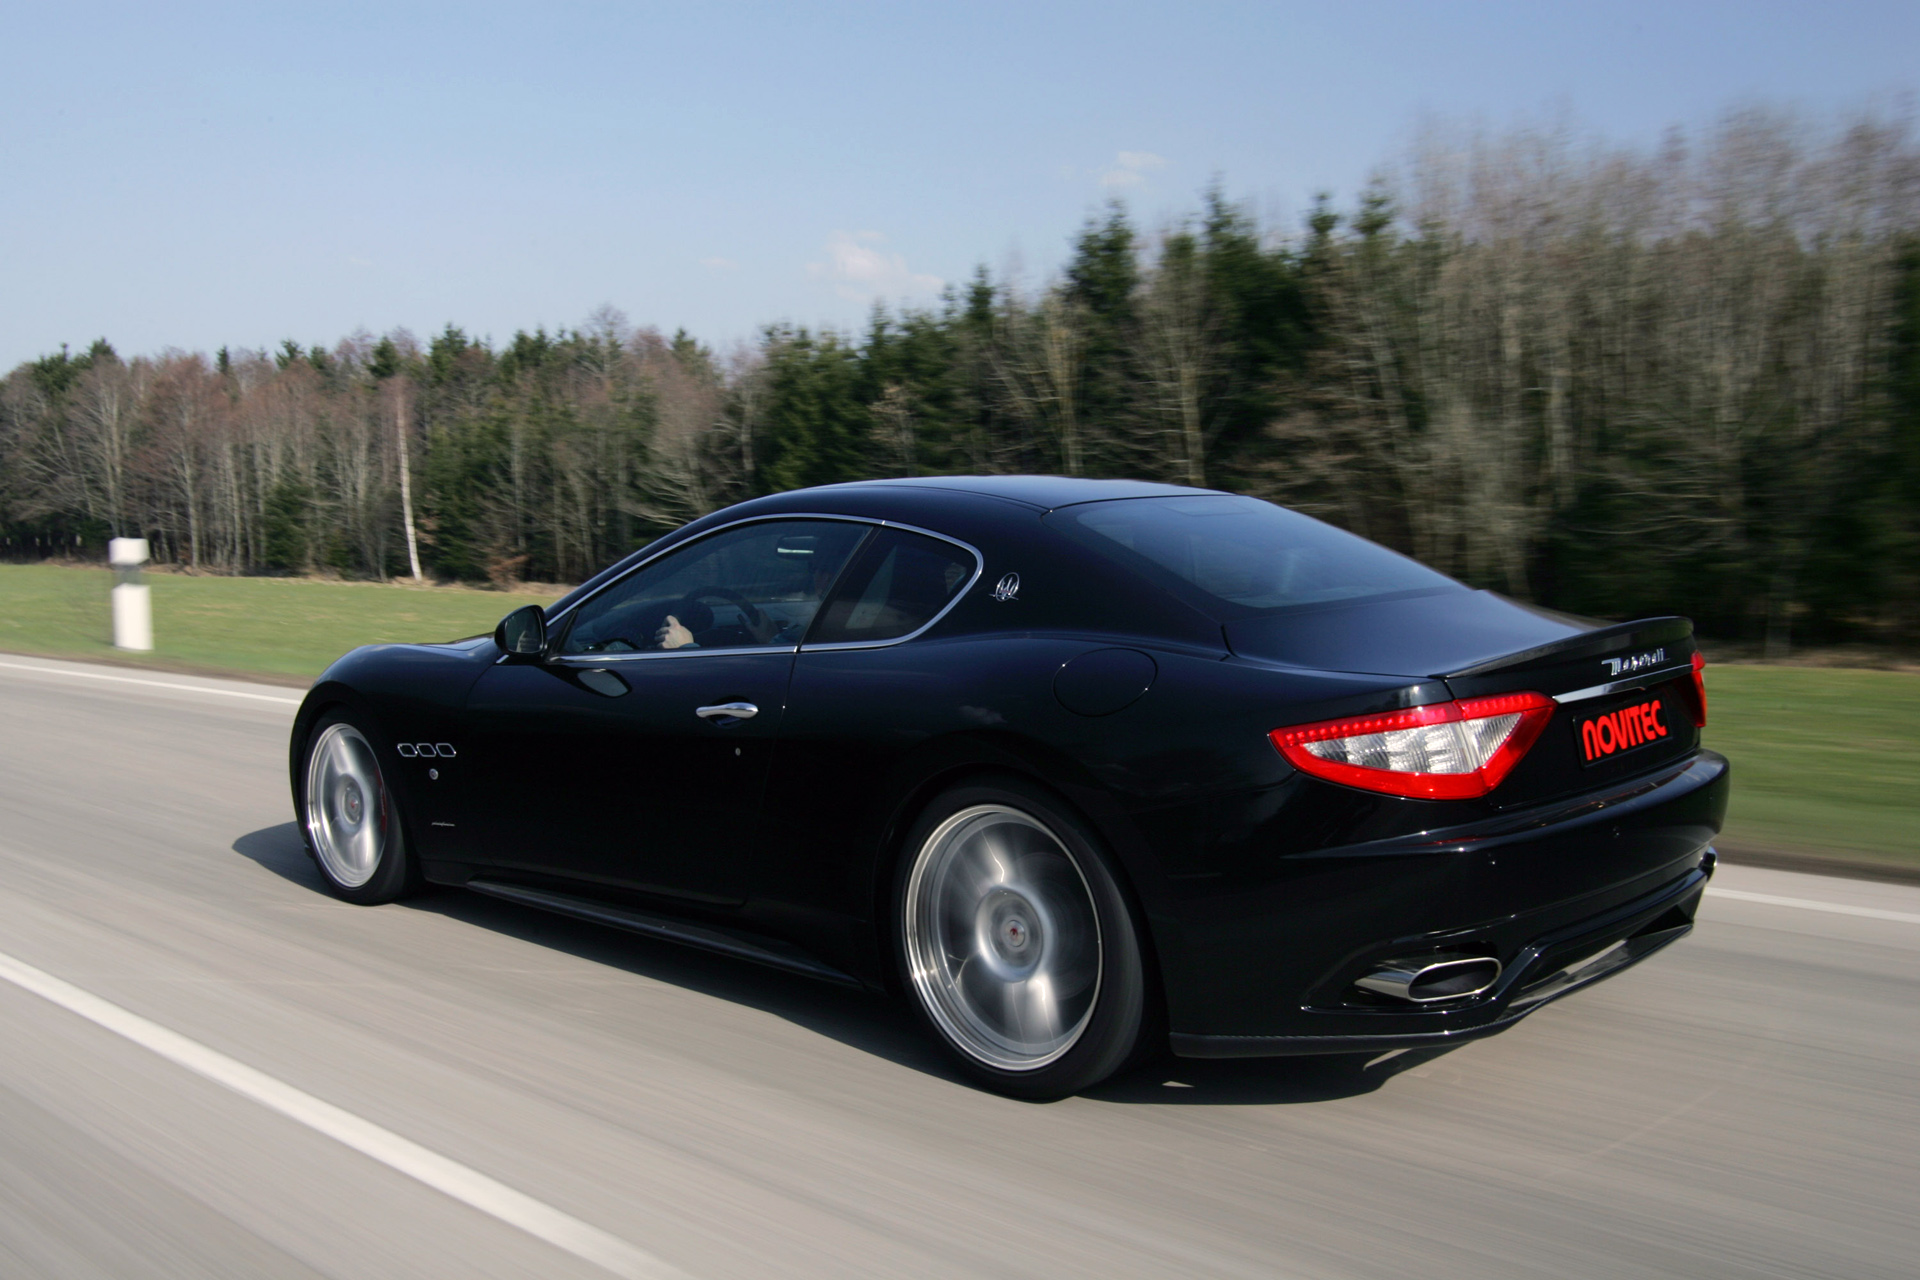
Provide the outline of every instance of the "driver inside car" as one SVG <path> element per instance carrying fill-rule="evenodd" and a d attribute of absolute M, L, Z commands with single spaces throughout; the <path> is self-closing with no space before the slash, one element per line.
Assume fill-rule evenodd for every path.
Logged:
<path fill-rule="evenodd" d="M 814 561 L 810 597 L 805 616 L 782 624 L 763 610 L 742 603 L 741 624 L 758 644 L 798 644 L 825 594 L 832 584 L 839 566 L 837 562 Z M 700 627 L 690 627 L 675 613 L 669 613 L 655 635 L 656 646 L 664 651 L 700 647 L 695 632 Z M 694 608 L 705 608 L 693 600 Z M 705 610 L 708 620 L 712 617 L 710 610 Z"/>

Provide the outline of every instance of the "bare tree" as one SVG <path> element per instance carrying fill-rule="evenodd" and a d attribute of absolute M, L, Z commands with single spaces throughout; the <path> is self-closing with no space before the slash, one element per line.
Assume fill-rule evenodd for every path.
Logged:
<path fill-rule="evenodd" d="M 1036 307 L 1025 308 L 1011 297 L 990 355 L 999 406 L 1012 418 L 1047 441 L 1061 469 L 1069 476 L 1084 472 L 1087 439 L 1079 408 L 1087 347 L 1086 320 L 1083 306 L 1049 291 Z"/>
<path fill-rule="evenodd" d="M 387 399 L 395 429 L 398 465 L 399 486 L 406 545 L 411 576 L 417 584 L 423 580 L 413 508 L 409 439 L 413 426 L 410 410 L 410 383 L 403 375 L 387 379 Z"/>
<path fill-rule="evenodd" d="M 1145 416 L 1149 433 L 1166 442 L 1156 452 L 1173 478 L 1197 487 L 1205 487 L 1213 426 L 1209 412 L 1216 400 L 1213 387 L 1225 366 L 1219 327 L 1192 235 L 1182 232 L 1162 237 L 1158 261 L 1146 283 L 1138 313 L 1137 360 L 1146 377 Z"/>
<path fill-rule="evenodd" d="M 209 491 L 209 459 L 228 406 L 222 387 L 203 356 L 175 352 L 163 357 L 157 366 L 152 400 L 154 474 L 159 506 L 159 523 L 170 526 L 178 546 L 178 535 L 184 531 L 188 567 L 201 569 L 206 547 Z"/>
<path fill-rule="evenodd" d="M 899 475 L 914 476 L 919 474 L 915 428 L 915 415 L 911 395 L 902 384 L 895 382 L 887 385 L 879 398 L 868 410 L 874 416 L 876 431 L 883 448 L 899 458 Z"/>
<path fill-rule="evenodd" d="M 90 516 L 103 522 L 114 537 L 130 532 L 130 491 L 141 408 L 150 369 L 143 361 L 129 366 L 114 358 L 97 359 L 81 377 L 74 388 L 71 438 L 73 479 L 79 485 L 81 501 Z"/>

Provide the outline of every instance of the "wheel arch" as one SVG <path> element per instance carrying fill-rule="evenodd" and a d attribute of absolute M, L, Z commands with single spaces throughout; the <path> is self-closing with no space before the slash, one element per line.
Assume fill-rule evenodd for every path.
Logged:
<path fill-rule="evenodd" d="M 334 711 L 345 711 L 367 736 L 380 764 L 383 783 L 394 798 L 394 812 L 408 856 L 408 889 L 416 889 L 422 884 L 418 850 L 422 848 L 415 819 L 418 797 L 413 794 L 410 781 L 393 753 L 386 721 L 376 710 L 373 700 L 345 682 L 323 680 L 310 691 L 296 715 L 289 746 L 289 779 L 296 831 L 310 856 L 314 856 L 306 826 L 305 797 L 305 755 L 316 726 Z"/>
<path fill-rule="evenodd" d="M 289 781 L 297 818 L 304 791 L 303 769 L 305 752 L 317 723 L 330 711 L 344 708 L 369 727 L 384 728 L 384 721 L 374 711 L 369 701 L 360 692 L 344 682 L 322 680 L 309 691 L 297 712 L 289 737 Z M 375 741 L 375 750 L 381 750 L 380 742 Z"/>
<path fill-rule="evenodd" d="M 1009 777 L 1039 790 L 1080 821 L 1104 848 L 1139 940 L 1146 977 L 1150 1025 L 1164 1028 L 1167 1009 L 1153 918 L 1141 881 L 1152 873 L 1146 841 L 1112 792 L 1079 763 L 1044 744 L 1020 735 L 967 733 L 929 742 L 907 757 L 897 769 L 873 821 L 872 858 L 865 870 L 864 894 L 872 921 L 878 970 L 888 991 L 901 995 L 893 901 L 901 871 L 911 852 L 905 842 L 923 811 L 942 793 L 970 782 Z"/>

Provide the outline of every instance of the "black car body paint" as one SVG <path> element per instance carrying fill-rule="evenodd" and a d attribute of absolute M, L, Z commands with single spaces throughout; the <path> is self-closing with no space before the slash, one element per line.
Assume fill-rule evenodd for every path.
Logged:
<path fill-rule="evenodd" d="M 886 903 L 902 836 L 932 795 L 975 773 L 1019 774 L 1059 794 L 1109 845 L 1141 922 L 1177 1052 L 1199 1055 L 1277 1054 L 1442 1043 L 1499 1029 L 1547 999 L 1640 958 L 1685 932 L 1713 862 L 1709 846 L 1725 816 L 1729 770 L 1684 714 L 1694 642 L 1683 618 L 1601 627 L 1451 584 L 1273 611 L 1211 607 L 1204 595 L 1099 551 L 1051 515 L 1083 503 L 1195 496 L 1195 491 L 1151 484 L 1009 477 L 861 483 L 772 495 L 710 515 L 633 554 L 549 608 L 550 628 L 563 637 L 574 609 L 661 555 L 741 522 L 806 516 L 921 529 L 979 553 L 978 570 L 933 626 L 899 643 L 529 661 L 505 658 L 490 640 L 367 647 L 343 657 L 315 684 L 294 726 L 293 766 L 318 715 L 343 703 L 372 724 L 428 880 L 455 885 L 477 878 L 672 919 L 826 968 L 878 989 L 891 983 Z M 1339 786 L 1295 771 L 1266 739 L 1273 728 L 1521 690 L 1564 700 L 1537 743 L 1494 792 L 1475 800 L 1412 800 Z M 1496 956 L 1504 968 L 1493 990 L 1460 1002 L 1415 1007 L 1357 993 L 1352 981 L 1387 957 L 1463 952 Z M 1597 761 L 1583 760 L 1577 720 L 1644 704 L 1661 698 L 1667 735 Z M 701 719 L 694 708 L 735 699 L 757 708 L 747 720 Z M 454 744 L 453 759 L 400 758 L 399 741 Z M 1610 672 L 1658 649 L 1664 661 L 1616 678 Z"/>

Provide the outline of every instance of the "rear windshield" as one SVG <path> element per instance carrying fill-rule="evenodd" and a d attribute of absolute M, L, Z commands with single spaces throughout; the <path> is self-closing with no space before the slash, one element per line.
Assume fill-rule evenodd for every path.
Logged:
<path fill-rule="evenodd" d="M 1312 518 L 1260 500 L 1230 495 L 1198 495 L 1191 497 L 1153 497 L 1094 502 L 1056 509 L 1045 520 L 1084 545 L 1155 578 L 1166 572 L 1214 602 L 1223 614 L 1235 616 L 1295 607 L 1464 588 L 1455 581 L 1397 553 Z"/>

